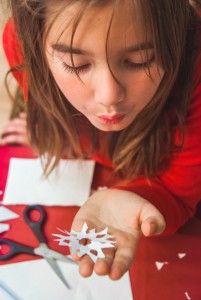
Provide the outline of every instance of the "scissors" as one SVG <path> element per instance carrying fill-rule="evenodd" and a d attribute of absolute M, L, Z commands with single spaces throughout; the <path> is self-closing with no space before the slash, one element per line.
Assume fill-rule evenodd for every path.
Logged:
<path fill-rule="evenodd" d="M 34 234 L 39 242 L 40 243 L 38 247 L 34 248 L 15 242 L 8 239 L 0 239 L 0 245 L 8 245 L 9 249 L 8 253 L 4 254 L 0 254 L 0 260 L 6 260 L 12 258 L 18 254 L 23 253 L 40 256 L 44 257 L 49 265 L 69 290 L 71 288 L 57 264 L 56 259 L 61 261 L 66 262 L 77 265 L 77 262 L 75 262 L 70 258 L 56 251 L 52 250 L 47 246 L 45 238 L 42 231 L 42 227 L 46 219 L 46 215 L 45 211 L 41 206 L 37 205 L 32 205 L 25 208 L 23 216 L 25 221 L 31 229 Z M 31 221 L 30 215 L 32 211 L 37 211 L 41 214 L 39 220 L 35 221 Z"/>

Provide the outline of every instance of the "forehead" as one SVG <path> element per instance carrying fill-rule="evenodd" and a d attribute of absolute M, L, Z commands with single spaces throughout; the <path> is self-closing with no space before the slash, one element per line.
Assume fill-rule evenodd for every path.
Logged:
<path fill-rule="evenodd" d="M 95 5 L 88 8 L 83 11 L 82 7 L 79 2 L 65 7 L 65 8 L 57 6 L 56 12 L 52 6 L 47 15 L 47 27 L 51 25 L 48 35 L 48 44 L 53 44 L 60 43 L 70 45 L 73 34 L 73 46 L 81 48 L 101 44 L 105 46 L 105 41 L 108 40 L 108 45 L 112 50 L 124 47 L 130 47 L 134 45 L 141 44 L 149 39 L 150 42 L 150 34 L 145 31 L 139 7 L 132 5 L 133 1 L 123 0 L 125 1 L 119 1 L 119 5 L 115 5 L 113 1 L 109 1 L 104 5 Z"/>

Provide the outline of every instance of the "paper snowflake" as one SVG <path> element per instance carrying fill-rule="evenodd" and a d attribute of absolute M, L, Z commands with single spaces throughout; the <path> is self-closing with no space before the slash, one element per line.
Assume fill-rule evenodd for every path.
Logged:
<path fill-rule="evenodd" d="M 60 246 L 67 246 L 71 248 L 71 250 L 72 254 L 76 254 L 80 257 L 81 257 L 86 254 L 92 259 L 94 263 L 96 262 L 98 258 L 102 258 L 105 257 L 104 252 L 103 254 L 103 249 L 109 248 L 113 248 L 114 246 L 115 241 L 110 240 L 114 237 L 108 234 L 108 228 L 106 228 L 100 232 L 96 232 L 95 229 L 92 229 L 87 232 L 88 228 L 87 224 L 85 222 L 82 229 L 81 232 L 79 232 L 72 230 L 69 232 L 65 230 L 62 230 L 58 228 L 58 230 L 65 234 L 66 235 L 57 234 L 52 234 L 58 238 L 54 241 L 58 241 Z M 86 244 L 82 244 L 83 239 L 87 243 Z"/>

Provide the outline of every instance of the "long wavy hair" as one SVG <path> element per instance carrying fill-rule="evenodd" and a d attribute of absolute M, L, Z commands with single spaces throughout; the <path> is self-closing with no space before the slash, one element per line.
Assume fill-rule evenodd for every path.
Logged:
<path fill-rule="evenodd" d="M 193 73 L 199 56 L 200 42 L 198 33 L 200 25 L 200 20 L 196 10 L 201 6 L 201 1 L 179 0 L 114 0 L 110 1 L 96 0 L 8 0 L 11 9 L 18 37 L 22 47 L 24 59 L 23 69 L 27 72 L 29 93 L 28 106 L 28 126 L 33 147 L 38 151 L 39 155 L 48 154 L 48 160 L 45 170 L 47 171 L 51 161 L 54 156 L 53 167 L 57 165 L 60 158 L 66 154 L 70 157 L 79 157 L 84 158 L 93 152 L 97 144 L 98 131 L 89 123 L 85 132 L 90 132 L 90 138 L 92 144 L 90 153 L 86 153 L 80 143 L 80 133 L 83 127 L 79 112 L 76 111 L 63 95 L 59 89 L 51 73 L 45 57 L 45 44 L 50 28 L 59 15 L 63 11 L 62 7 L 79 3 L 77 13 L 73 20 L 73 27 L 71 39 L 71 48 L 78 27 L 85 12 L 92 6 L 105 5 L 109 2 L 115 4 L 106 40 L 106 52 L 110 32 L 117 7 L 122 2 L 128 2 L 134 21 L 139 14 L 143 24 L 145 32 L 151 32 L 152 40 L 156 59 L 165 72 L 159 87 L 150 102 L 141 110 L 132 123 L 126 129 L 111 134 L 108 151 L 116 170 L 120 172 L 126 180 L 142 175 L 149 179 L 165 168 L 172 154 L 183 146 L 185 127 L 185 121 L 191 101 L 191 95 L 196 83 L 193 79 Z M 182 137 L 180 143 L 174 145 L 174 128 L 180 128 Z M 46 22 L 52 10 L 46 8 L 52 5 L 55 17 L 51 24 Z M 60 8 L 55 14 L 56 7 Z"/>

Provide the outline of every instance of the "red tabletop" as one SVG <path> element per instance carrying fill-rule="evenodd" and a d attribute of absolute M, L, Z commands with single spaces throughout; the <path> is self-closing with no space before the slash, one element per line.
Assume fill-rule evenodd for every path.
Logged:
<path fill-rule="evenodd" d="M 130 277 L 134 299 L 137 300 L 180 300 L 184 299 L 201 300 L 201 222 L 198 218 L 194 217 L 187 222 L 174 236 L 162 237 L 142 238 L 140 243 L 135 261 L 130 271 Z M 74 207 L 44 206 L 48 217 L 44 227 L 44 231 L 49 247 L 62 253 L 67 254 L 67 247 L 60 247 L 54 240 L 51 234 L 57 232 L 57 227 L 64 229 L 69 230 L 74 217 L 78 208 Z M 5 222 L 11 225 L 10 230 L 2 234 L 1 237 L 8 238 L 21 243 L 34 247 L 38 247 L 38 242 L 22 218 L 23 211 L 25 207 L 24 205 L 7 205 L 6 207 L 19 214 L 20 218 Z M 8 172 L 10 158 L 33 158 L 35 157 L 31 149 L 26 147 L 0 147 L 0 189 L 3 193 L 0 196 L 0 201 L 2 200 L 5 189 Z M 95 169 L 93 187 L 104 185 L 105 180 L 112 180 L 110 170 L 97 165 Z M 0 262 L 0 265 L 28 260 L 38 259 L 30 255 L 21 254 L 5 262 Z"/>

